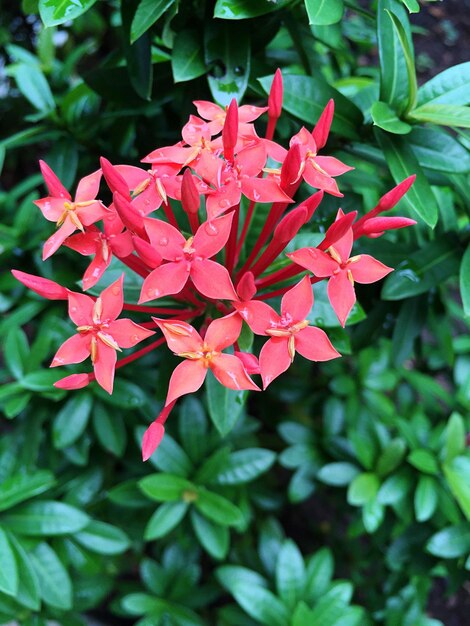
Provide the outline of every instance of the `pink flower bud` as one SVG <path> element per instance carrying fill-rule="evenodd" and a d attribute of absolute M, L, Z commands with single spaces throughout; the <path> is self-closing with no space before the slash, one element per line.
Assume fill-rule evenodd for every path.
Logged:
<path fill-rule="evenodd" d="M 253 299 L 257 291 L 254 277 L 252 272 L 248 271 L 249 272 L 244 273 L 237 285 L 237 292 L 239 296 L 242 301 L 249 301 Z"/>
<path fill-rule="evenodd" d="M 236 100 L 233 98 L 227 110 L 226 117 L 222 133 L 222 138 L 224 149 L 224 156 L 226 160 L 233 161 L 234 155 L 234 150 L 237 142 L 238 134 L 238 106 Z"/>
<path fill-rule="evenodd" d="M 330 129 L 334 114 L 334 102 L 331 98 L 322 113 L 315 127 L 312 132 L 312 136 L 316 144 L 317 150 L 319 150 L 324 147 L 327 142 L 328 137 Z"/>
<path fill-rule="evenodd" d="M 63 378 L 54 383 L 55 387 L 60 389 L 71 390 L 80 389 L 88 385 L 91 380 L 90 375 L 85 373 L 80 374 L 73 374 Z"/>
<path fill-rule="evenodd" d="M 132 239 L 134 246 L 135 250 L 139 256 L 150 268 L 154 269 L 160 266 L 162 261 L 162 257 L 160 254 L 151 244 L 137 236 L 133 236 Z"/>
<path fill-rule="evenodd" d="M 105 157 L 101 157 L 100 162 L 103 175 L 112 193 L 118 192 L 121 196 L 130 201 L 131 197 L 129 188 L 124 178 Z"/>
<path fill-rule="evenodd" d="M 143 436 L 142 443 L 142 457 L 144 462 L 148 460 L 152 455 L 162 440 L 165 433 L 164 427 L 159 421 L 154 421 L 148 428 L 145 432 Z"/>
<path fill-rule="evenodd" d="M 12 270 L 13 276 L 27 287 L 39 295 L 50 300 L 67 300 L 69 291 L 66 288 L 51 280 L 36 276 L 17 270 Z"/>
<path fill-rule="evenodd" d="M 191 214 L 197 214 L 200 204 L 200 200 L 199 193 L 194 182 L 190 169 L 186 169 L 183 174 L 181 189 L 181 198 L 182 206 L 186 213 Z"/>
<path fill-rule="evenodd" d="M 146 237 L 142 215 L 133 207 L 129 201 L 118 192 L 114 192 L 113 199 L 114 205 L 119 216 L 123 223 L 127 228 L 141 237 Z"/>
<path fill-rule="evenodd" d="M 280 116 L 282 111 L 283 95 L 283 83 L 281 70 L 278 68 L 275 72 L 270 91 L 268 99 L 268 116 L 271 118 L 278 119 Z"/>

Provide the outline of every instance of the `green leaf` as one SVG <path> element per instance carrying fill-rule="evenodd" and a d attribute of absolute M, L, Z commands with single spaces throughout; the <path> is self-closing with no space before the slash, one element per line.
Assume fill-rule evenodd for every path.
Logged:
<path fill-rule="evenodd" d="M 355 104 L 326 82 L 320 72 L 313 77 L 290 74 L 283 75 L 283 88 L 284 92 L 283 105 L 284 109 L 310 126 L 314 125 L 318 120 L 325 106 L 332 97 L 335 102 L 335 113 L 331 128 L 333 132 L 350 139 L 359 139 L 358 129 L 362 126 L 363 120 L 362 114 Z M 273 77 L 272 75 L 258 79 L 265 92 L 269 93 Z"/>
<path fill-rule="evenodd" d="M 403 53 L 408 81 L 408 102 L 405 111 L 411 110 L 416 105 L 418 87 L 417 86 L 416 72 L 414 62 L 414 54 L 411 37 L 409 37 L 409 32 L 406 32 L 402 23 L 394 13 L 386 9 L 387 13 L 392 22 L 394 30 L 400 43 Z"/>
<path fill-rule="evenodd" d="M 52 432 L 53 436 L 53 441 L 55 449 L 63 449 L 75 443 L 85 430 L 89 419 L 93 403 L 93 396 L 87 392 L 79 392 L 69 399 L 65 404 L 54 419 Z"/>
<path fill-rule="evenodd" d="M 376 500 L 372 500 L 365 503 L 362 512 L 362 518 L 365 529 L 370 534 L 374 533 L 380 526 L 384 518 L 385 511 L 384 507 L 381 503 Z"/>
<path fill-rule="evenodd" d="M 45 26 L 49 27 L 61 24 L 69 20 L 73 20 L 87 11 L 97 0 L 39 0 L 39 10 L 40 16 Z"/>
<path fill-rule="evenodd" d="M 305 567 L 301 552 L 295 543 L 290 540 L 285 540 L 277 559 L 276 568 L 276 588 L 279 595 L 286 606 L 293 610 L 298 600 L 302 597 L 306 581 L 306 574 Z"/>
<path fill-rule="evenodd" d="M 415 127 L 407 138 L 411 147 L 421 166 L 426 168 L 443 172 L 458 173 L 466 173 L 470 171 L 470 152 L 466 149 L 453 137 L 445 131 L 437 128 Z"/>
<path fill-rule="evenodd" d="M 266 626 L 288 626 L 289 620 L 287 609 L 273 593 L 263 587 L 241 581 L 240 580 L 231 591 L 239 605 L 245 610 L 248 615 Z"/>
<path fill-rule="evenodd" d="M 416 174 L 416 180 L 405 196 L 404 200 L 408 207 L 417 212 L 420 217 L 432 228 L 436 225 L 438 217 L 438 208 L 437 203 L 430 186 L 416 158 L 408 146 L 407 142 L 402 137 L 388 135 L 376 129 L 376 134 L 379 144 L 383 151 L 388 165 L 394 179 L 397 184 L 412 174 Z"/>
<path fill-rule="evenodd" d="M 292 626 L 304 626 L 307 624 L 314 624 L 313 620 L 315 617 L 312 610 L 311 611 L 305 602 L 300 602 L 296 607 L 294 613 L 292 617 Z"/>
<path fill-rule="evenodd" d="M 426 104 L 409 112 L 408 118 L 421 122 L 430 123 L 453 127 L 470 128 L 470 107 L 466 106 L 435 104 Z"/>
<path fill-rule="evenodd" d="M 276 458 L 276 454 L 272 451 L 259 448 L 248 448 L 232 453 L 229 457 L 223 468 L 215 477 L 215 482 L 219 484 L 234 485 L 247 483 L 257 478 L 262 474 L 269 470 Z"/>
<path fill-rule="evenodd" d="M 156 467 L 164 472 L 175 475 L 185 477 L 192 473 L 193 469 L 192 463 L 186 453 L 181 447 L 170 435 L 166 434 L 159 446 L 157 453 L 153 455 L 151 461 Z"/>
<path fill-rule="evenodd" d="M 225 565 L 216 569 L 216 577 L 222 586 L 232 593 L 233 593 L 237 586 L 241 584 L 248 586 L 267 587 L 267 581 L 259 573 L 242 566 L 234 565 Z"/>
<path fill-rule="evenodd" d="M 152 614 L 154 621 L 160 617 L 164 609 L 164 601 L 145 593 L 133 593 L 127 595 L 122 598 L 120 604 L 126 612 L 132 615 Z"/>
<path fill-rule="evenodd" d="M 72 584 L 67 572 L 56 553 L 47 543 L 40 543 L 29 555 L 39 582 L 40 594 L 43 600 L 50 606 L 63 610 L 70 610 L 72 607 Z"/>
<path fill-rule="evenodd" d="M 324 594 L 329 587 L 334 571 L 334 561 L 330 549 L 325 547 L 317 551 L 308 561 L 306 571 L 306 578 L 305 593 L 310 602 L 314 602 Z"/>
<path fill-rule="evenodd" d="M 40 606 L 39 583 L 29 555 L 24 549 L 20 543 L 13 535 L 9 535 L 9 540 L 15 555 L 19 576 L 19 582 L 18 591 L 16 595 L 16 600 L 22 605 L 34 611 L 39 611 Z"/>
<path fill-rule="evenodd" d="M 464 254 L 462 260 L 460 268 L 460 289 L 464 311 L 466 316 L 470 316 L 470 244 L 466 249 Z"/>
<path fill-rule="evenodd" d="M 95 386 L 93 390 L 94 394 L 107 404 L 119 407 L 119 409 L 130 409 L 134 410 L 139 407 L 143 406 L 147 403 L 148 399 L 144 390 L 137 384 L 122 378 L 118 378 L 114 381 L 113 392 L 111 395 L 99 386 Z"/>
<path fill-rule="evenodd" d="M 137 94 L 144 100 L 150 100 L 151 96 L 153 81 L 153 66 L 151 56 L 151 40 L 149 34 L 145 33 L 133 43 L 130 43 L 131 34 L 131 24 L 134 8 L 134 0 L 121 0 L 121 10 L 123 30 L 125 34 L 124 51 L 127 63 L 127 69 L 131 85 Z"/>
<path fill-rule="evenodd" d="M 218 524 L 225 526 L 233 526 L 244 522 L 244 517 L 240 509 L 227 499 L 219 495 L 202 488 L 198 491 L 198 496 L 194 503 L 197 509 L 208 518 Z"/>
<path fill-rule="evenodd" d="M 37 501 L 22 505 L 13 512 L 6 515 L 2 518 L 3 524 L 15 531 L 18 535 L 35 536 L 49 536 L 62 535 L 77 532 L 83 529 L 90 521 L 88 515 L 77 509 L 71 506 L 61 502 L 49 501 Z"/>
<path fill-rule="evenodd" d="M 435 556 L 443 558 L 454 558 L 467 555 L 470 550 L 470 523 L 464 523 L 443 529 L 431 537 L 426 546 L 427 551 Z"/>
<path fill-rule="evenodd" d="M 4 356 L 6 365 L 10 372 L 16 379 L 20 379 L 27 369 L 30 349 L 26 335 L 21 328 L 12 328 L 6 337 L 4 344 Z"/>
<path fill-rule="evenodd" d="M 468 520 L 470 520 L 470 486 L 469 482 L 470 470 L 470 458 L 463 456 L 456 456 L 451 462 L 444 465 L 444 473 L 451 491 Z"/>
<path fill-rule="evenodd" d="M 406 444 L 402 439 L 396 438 L 390 441 L 383 450 L 377 464 L 376 468 L 379 476 L 384 476 L 392 472 L 402 462 L 406 449 Z"/>
<path fill-rule="evenodd" d="M 330 304 L 327 292 L 327 281 L 322 281 L 314 285 L 315 305 L 312 309 L 307 318 L 312 324 L 324 328 L 336 328 L 340 327 L 340 323 L 335 313 Z M 348 327 L 358 323 L 366 318 L 366 314 L 360 304 L 356 301 L 348 318 Z"/>
<path fill-rule="evenodd" d="M 130 32 L 130 42 L 133 43 L 143 35 L 163 14 L 166 11 L 174 4 L 175 0 L 141 0 L 132 21 Z"/>
<path fill-rule="evenodd" d="M 182 498 L 185 491 L 196 493 L 197 489 L 190 481 L 180 476 L 160 473 L 147 476 L 140 480 L 138 484 L 143 493 L 148 497 L 159 502 L 179 500 Z"/>
<path fill-rule="evenodd" d="M 378 101 L 372 105 L 371 114 L 374 124 L 386 131 L 395 134 L 407 134 L 412 130 L 412 126 L 400 120 L 394 110 L 386 103 Z"/>
<path fill-rule="evenodd" d="M 401 23 L 406 25 L 406 36 L 410 42 L 411 38 L 409 34 L 409 20 L 405 9 L 394 0 L 379 0 L 377 10 L 377 33 L 380 68 L 380 100 L 388 104 L 400 113 L 405 109 L 409 99 L 409 85 L 407 68 L 404 51 L 398 32 L 389 15 L 391 11 Z"/>
<path fill-rule="evenodd" d="M 201 402 L 191 394 L 182 401 L 179 417 L 179 428 L 180 440 L 185 451 L 193 462 L 197 463 L 205 456 L 207 447 L 207 438 L 208 422 L 204 408 Z"/>
<path fill-rule="evenodd" d="M 416 517 L 417 521 L 422 522 L 426 521 L 432 517 L 436 509 L 438 501 L 438 494 L 434 479 L 429 476 L 420 476 L 414 497 L 414 504 Z"/>
<path fill-rule="evenodd" d="M 447 235 L 428 243 L 413 254 L 394 271 L 391 275 L 386 278 L 382 292 L 382 299 L 387 300 L 399 300 L 428 292 L 451 276 L 455 275 L 458 271 L 460 259 L 458 250 L 453 239 Z"/>
<path fill-rule="evenodd" d="M 419 470 L 428 474 L 432 474 L 437 475 L 439 472 L 439 467 L 436 459 L 434 455 L 429 450 L 425 449 L 416 449 L 411 452 L 407 458 L 408 462 Z"/>
<path fill-rule="evenodd" d="M 466 445 L 466 433 L 465 424 L 462 416 L 458 412 L 453 412 L 448 421 L 445 433 L 445 457 L 446 462 L 451 462 L 455 457 L 464 452 Z"/>
<path fill-rule="evenodd" d="M 6 510 L 23 501 L 45 492 L 55 484 L 55 479 L 52 473 L 47 470 L 37 470 L 34 475 L 20 474 L 16 474 L 7 478 L 0 483 L 0 511 Z"/>
<path fill-rule="evenodd" d="M 178 32 L 175 38 L 171 60 L 174 82 L 180 82 L 189 81 L 206 73 L 206 66 L 204 61 L 203 48 L 199 30 L 183 30 Z"/>
<path fill-rule="evenodd" d="M 374 499 L 377 494 L 380 484 L 376 475 L 371 473 L 366 472 L 356 476 L 348 488 L 347 499 L 348 503 L 354 506 L 361 506 Z"/>
<path fill-rule="evenodd" d="M 242 411 L 247 395 L 247 391 L 238 391 L 229 389 L 218 382 L 209 370 L 205 382 L 208 408 L 211 419 L 221 436 L 226 436 L 234 427 Z"/>
<path fill-rule="evenodd" d="M 204 516 L 200 515 L 193 509 L 191 511 L 191 520 L 196 537 L 205 550 L 214 558 L 220 560 L 224 559 L 228 552 L 230 540 L 230 534 L 228 528 L 212 522 Z"/>
<path fill-rule="evenodd" d="M 213 98 L 219 104 L 223 106 L 229 105 L 233 97 L 239 102 L 243 96 L 247 87 L 250 70 L 251 57 L 250 50 L 250 38 L 246 29 L 237 23 L 222 21 L 211 21 L 206 24 L 204 32 L 205 63 L 209 71 L 208 76 L 209 84 Z"/>
<path fill-rule="evenodd" d="M 346 462 L 335 462 L 324 465 L 319 471 L 316 476 L 317 479 L 329 485 L 338 486 L 345 486 L 352 482 L 352 481 L 360 472 L 356 465 Z"/>
<path fill-rule="evenodd" d="M 43 392 L 54 392 L 53 384 L 61 377 L 61 374 L 55 371 L 49 370 L 40 370 L 28 373 L 20 380 L 22 387 L 30 391 Z"/>
<path fill-rule="evenodd" d="M 427 104 L 438 104 L 465 105 L 470 103 L 470 61 L 464 63 L 458 64 L 443 71 L 435 76 L 418 89 L 418 107 Z"/>
<path fill-rule="evenodd" d="M 225 446 L 218 449 L 202 464 L 193 478 L 195 483 L 203 485 L 215 482 L 215 478 L 218 474 L 225 467 L 228 462 L 230 450 L 229 446 Z"/>
<path fill-rule="evenodd" d="M 229 20 L 236 20 L 256 17 L 262 15 L 278 10 L 289 4 L 292 0 L 277 0 L 275 3 L 270 0 L 217 0 L 214 10 L 214 18 L 219 18 Z"/>
<path fill-rule="evenodd" d="M 148 541 L 160 538 L 166 535 L 178 525 L 184 517 L 189 507 L 189 503 L 182 501 L 168 501 L 159 506 L 149 520 L 145 528 L 144 539 Z"/>
<path fill-rule="evenodd" d="M 130 541 L 127 535 L 122 529 L 107 523 L 93 520 L 80 532 L 74 535 L 74 539 L 84 547 L 93 552 L 105 555 L 113 555 L 120 554 L 126 551 L 130 545 Z"/>
<path fill-rule="evenodd" d="M 4 530 L 0 526 L 0 561 L 1 565 L 0 570 L 0 592 L 4 593 L 10 596 L 17 596 L 19 582 L 17 565 L 14 553 L 7 536 Z"/>
<path fill-rule="evenodd" d="M 93 428 L 100 443 L 104 449 L 118 457 L 122 456 L 126 445 L 127 437 L 125 425 L 123 419 L 120 414 L 113 414 L 103 405 L 95 402 L 92 419 Z"/>
<path fill-rule="evenodd" d="M 305 0 L 305 5 L 310 24 L 324 26 L 334 24 L 340 21 L 343 15 L 344 9 L 344 5 L 343 0 Z"/>
<path fill-rule="evenodd" d="M 420 10 L 420 6 L 418 0 L 401 0 L 405 5 L 410 13 L 418 13 Z"/>

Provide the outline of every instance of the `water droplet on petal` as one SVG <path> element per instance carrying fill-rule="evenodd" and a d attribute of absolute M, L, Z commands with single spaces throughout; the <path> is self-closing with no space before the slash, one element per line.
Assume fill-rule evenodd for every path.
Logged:
<path fill-rule="evenodd" d="M 168 238 L 166 237 L 161 237 L 159 241 L 159 245 L 163 246 L 167 246 L 169 242 Z"/>
<path fill-rule="evenodd" d="M 76 306 L 72 306 L 70 310 L 71 310 L 71 312 L 75 313 L 77 311 L 77 307 Z"/>
<path fill-rule="evenodd" d="M 131 336 L 132 341 L 138 342 L 139 341 L 139 337 L 138 336 L 134 334 L 133 336 L 132 334 L 132 338 Z"/>
<path fill-rule="evenodd" d="M 213 224 L 215 223 L 207 222 L 204 228 L 206 233 L 211 236 L 216 236 L 218 233 L 219 232 L 217 227 Z"/>
<path fill-rule="evenodd" d="M 117 296 L 119 295 L 121 290 L 120 289 L 118 286 L 116 286 L 111 290 L 113 295 Z"/>
<path fill-rule="evenodd" d="M 148 206 L 149 204 L 150 206 L 150 201 L 149 199 L 145 199 L 144 202 L 144 204 Z"/>
<path fill-rule="evenodd" d="M 261 196 L 256 190 L 253 190 L 253 197 L 255 201 L 259 201 Z"/>
<path fill-rule="evenodd" d="M 110 221 L 114 221 L 116 217 L 116 215 L 112 213 L 112 214 L 107 217 L 106 219 Z"/>
<path fill-rule="evenodd" d="M 219 201 L 218 204 L 220 208 L 229 208 L 230 206 L 230 201 L 227 199 L 223 199 Z"/>
<path fill-rule="evenodd" d="M 147 290 L 147 294 L 150 298 L 151 297 L 155 298 L 159 296 L 160 292 L 158 289 L 154 289 L 150 288 Z"/>

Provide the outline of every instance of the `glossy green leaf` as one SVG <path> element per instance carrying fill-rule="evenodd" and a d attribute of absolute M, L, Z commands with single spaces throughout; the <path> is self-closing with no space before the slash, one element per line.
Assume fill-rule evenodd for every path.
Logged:
<path fill-rule="evenodd" d="M 278 0 L 274 2 L 271 0 L 217 0 L 214 10 L 214 18 L 219 18 L 229 20 L 235 20 L 251 18 L 266 14 L 276 10 L 280 9 L 289 4 L 292 0 Z"/>
<path fill-rule="evenodd" d="M 87 392 L 78 392 L 69 400 L 65 404 L 54 419 L 53 426 L 53 440 L 55 449 L 62 449 L 71 445 L 82 435 L 87 426 L 93 403 L 93 396 Z"/>
<path fill-rule="evenodd" d="M 388 15 L 392 22 L 394 30 L 400 44 L 404 57 L 408 83 L 408 98 L 405 110 L 408 111 L 415 106 L 417 98 L 417 89 L 418 91 L 414 58 L 414 53 L 411 38 L 398 17 L 392 11 L 386 10 Z"/>
<path fill-rule="evenodd" d="M 23 501 L 45 492 L 55 485 L 55 479 L 52 473 L 47 470 L 37 470 L 34 474 L 30 475 L 26 474 L 15 474 L 7 478 L 0 483 L 0 511 L 6 510 Z"/>
<path fill-rule="evenodd" d="M 324 594 L 329 587 L 334 571 L 334 561 L 330 549 L 325 547 L 319 550 L 308 560 L 306 570 L 306 581 L 305 590 L 306 598 L 313 602 Z"/>
<path fill-rule="evenodd" d="M 121 0 L 121 10 L 123 30 L 125 34 L 124 51 L 127 63 L 127 69 L 131 85 L 137 94 L 144 100 L 150 100 L 152 91 L 153 79 L 153 67 L 151 55 L 151 40 L 149 34 L 146 32 L 139 37 L 136 41 L 130 44 L 131 34 L 131 22 L 134 15 L 134 10 L 135 6 L 133 0 Z"/>
<path fill-rule="evenodd" d="M 225 526 L 232 526 L 243 522 L 243 515 L 240 509 L 227 499 L 219 495 L 201 488 L 198 493 L 198 496 L 194 503 L 197 509 L 208 518 L 218 524 Z"/>
<path fill-rule="evenodd" d="M 296 607 L 294 613 L 292 617 L 292 626 L 304 626 L 307 624 L 312 624 L 315 617 L 312 610 L 310 610 L 306 603 L 302 601 Z"/>
<path fill-rule="evenodd" d="M 251 62 L 250 45 L 250 39 L 245 28 L 237 23 L 222 21 L 212 21 L 207 24 L 204 31 L 204 52 L 205 63 L 208 69 L 208 81 L 214 101 L 223 106 L 228 106 L 234 97 L 239 102 L 242 98 L 247 88 Z"/>
<path fill-rule="evenodd" d="M 199 31 L 195 30 L 183 30 L 178 32 L 175 38 L 171 60 L 174 82 L 180 82 L 189 81 L 206 73 L 206 66 L 204 60 L 203 47 Z"/>
<path fill-rule="evenodd" d="M 166 535 L 178 525 L 184 517 L 189 507 L 189 503 L 182 501 L 168 501 L 159 506 L 149 520 L 145 528 L 144 537 L 147 541 L 158 539 Z"/>
<path fill-rule="evenodd" d="M 72 584 L 67 571 L 54 550 L 46 543 L 40 543 L 29 555 L 39 582 L 40 595 L 45 602 L 52 607 L 64 610 L 68 610 L 72 608 Z"/>
<path fill-rule="evenodd" d="M 344 5 L 343 0 L 305 0 L 305 5 L 307 12 L 309 23 L 313 25 L 320 25 L 322 26 L 334 24 L 340 21 L 343 15 L 344 9 Z"/>
<path fill-rule="evenodd" d="M 401 0 L 405 5 L 410 13 L 418 13 L 420 10 L 420 6 L 418 0 Z"/>
<path fill-rule="evenodd" d="M 130 42 L 133 43 L 141 37 L 175 2 L 175 0 L 141 0 L 133 18 L 130 30 Z"/>
<path fill-rule="evenodd" d="M 289 620 L 287 609 L 275 595 L 266 588 L 240 581 L 236 585 L 232 591 L 232 593 L 238 603 L 248 615 L 266 626 L 288 626 Z"/>
<path fill-rule="evenodd" d="M 120 528 L 104 522 L 93 520 L 81 531 L 74 535 L 74 539 L 84 547 L 97 554 L 110 555 L 120 554 L 126 551 L 130 545 L 130 540 L 124 531 Z"/>
<path fill-rule="evenodd" d="M 55 101 L 48 83 L 43 73 L 38 68 L 31 65 L 20 64 L 16 69 L 14 74 L 18 88 L 27 100 L 39 111 L 46 114 L 52 111 L 55 107 Z"/>
<path fill-rule="evenodd" d="M 279 595 L 285 605 L 293 609 L 298 601 L 302 597 L 306 581 L 306 575 L 305 566 L 302 555 L 297 545 L 292 540 L 286 540 L 283 544 L 281 550 L 278 555 L 276 566 L 276 588 Z"/>
<path fill-rule="evenodd" d="M 163 612 L 164 608 L 164 601 L 154 597 L 146 593 L 132 593 L 123 597 L 120 603 L 123 609 L 128 613 L 132 615 L 152 614 L 152 620 L 158 619 Z"/>
<path fill-rule="evenodd" d="M 287 111 L 307 124 L 310 128 L 315 125 L 328 101 L 333 98 L 335 102 L 335 113 L 331 128 L 332 132 L 351 139 L 359 139 L 358 129 L 362 126 L 363 117 L 361 112 L 354 103 L 328 84 L 321 74 L 317 73 L 314 77 L 291 74 L 283 75 L 283 87 L 284 91 L 283 108 Z M 258 79 L 266 93 L 269 93 L 273 77 L 272 75 Z"/>
<path fill-rule="evenodd" d="M 227 435 L 234 427 L 243 409 L 247 396 L 247 391 L 238 391 L 229 389 L 219 383 L 209 370 L 205 383 L 207 395 L 208 408 L 211 419 L 221 436 Z"/>
<path fill-rule="evenodd" d="M 191 462 L 185 451 L 181 447 L 170 435 L 166 434 L 159 446 L 156 454 L 153 455 L 151 459 L 152 464 L 162 471 L 171 474 L 184 477 L 188 476 L 192 471 L 193 467 Z"/>
<path fill-rule="evenodd" d="M 346 462 L 335 462 L 324 465 L 318 472 L 316 476 L 317 479 L 329 485 L 338 486 L 345 486 L 352 482 L 352 481 L 360 472 L 356 465 Z"/>
<path fill-rule="evenodd" d="M 438 494 L 434 479 L 429 476 L 422 475 L 419 479 L 417 487 L 415 491 L 414 500 L 414 504 L 416 519 L 420 522 L 426 521 L 432 517 L 436 509 L 438 501 Z"/>
<path fill-rule="evenodd" d="M 258 448 L 249 448 L 231 453 L 223 468 L 215 477 L 215 481 L 219 484 L 226 484 L 233 485 L 247 483 L 257 478 L 268 470 L 274 463 L 276 456 L 274 452 Z"/>
<path fill-rule="evenodd" d="M 385 512 L 384 506 L 376 500 L 372 500 L 367 502 L 366 502 L 362 510 L 362 518 L 364 526 L 367 532 L 371 534 L 376 532 L 382 523 L 384 518 Z"/>
<path fill-rule="evenodd" d="M 97 437 L 104 449 L 118 457 L 122 455 L 126 445 L 127 437 L 126 430 L 123 418 L 119 414 L 115 414 L 103 405 L 99 403 L 95 403 L 93 409 L 92 424 Z"/>
<path fill-rule="evenodd" d="M 380 484 L 376 475 L 371 473 L 362 473 L 355 477 L 349 486 L 347 497 L 348 503 L 354 506 L 361 506 L 372 500 L 376 497 Z"/>
<path fill-rule="evenodd" d="M 431 79 L 419 88 L 418 95 L 417 105 L 433 104 L 465 105 L 470 103 L 470 61 L 458 64 L 451 67 L 438 74 Z"/>
<path fill-rule="evenodd" d="M 73 20 L 84 13 L 90 8 L 92 7 L 96 0 L 39 0 L 39 12 L 42 20 L 45 26 L 49 27 L 58 25 L 70 20 Z"/>
<path fill-rule="evenodd" d="M 395 438 L 388 443 L 382 451 L 377 463 L 377 472 L 382 477 L 388 474 L 398 467 L 403 460 L 406 449 L 406 445 L 403 439 Z"/>
<path fill-rule="evenodd" d="M 375 125 L 390 133 L 397 134 L 407 134 L 412 130 L 412 126 L 400 120 L 394 110 L 386 103 L 378 101 L 372 105 L 371 112 L 372 119 Z"/>
<path fill-rule="evenodd" d="M 27 373 L 20 381 L 23 387 L 28 390 L 38 392 L 52 392 L 56 389 L 52 386 L 58 379 L 62 377 L 61 373 L 51 370 L 39 370 L 33 372 Z"/>
<path fill-rule="evenodd" d="M 457 456 L 464 452 L 466 445 L 466 429 L 463 417 L 458 412 L 453 412 L 448 421 L 445 433 L 445 461 L 450 462 Z"/>
<path fill-rule="evenodd" d="M 470 107 L 448 104 L 426 104 L 415 109 L 408 114 L 408 118 L 419 122 L 430 123 L 453 127 L 470 128 Z"/>
<path fill-rule="evenodd" d="M 414 211 L 432 228 L 436 225 L 438 217 L 438 208 L 437 203 L 430 186 L 416 158 L 408 146 L 406 140 L 398 136 L 388 135 L 376 129 L 376 135 L 394 179 L 397 184 L 412 174 L 416 174 L 416 180 L 404 198 L 405 203 Z"/>
<path fill-rule="evenodd" d="M 19 580 L 18 577 L 18 570 L 14 553 L 9 541 L 8 537 L 2 528 L 0 526 L 0 561 L 1 565 L 0 570 L 0 592 L 4 593 L 10 596 L 17 596 Z"/>
<path fill-rule="evenodd" d="M 465 456 L 457 456 L 448 463 L 444 464 L 444 473 L 451 491 L 468 520 L 470 521 L 470 486 L 469 482 L 470 470 L 470 458 Z"/>
<path fill-rule="evenodd" d="M 195 486 L 188 480 L 180 476 L 161 473 L 147 476 L 140 480 L 138 484 L 143 493 L 148 497 L 159 502 L 172 501 L 182 499 L 184 491 L 196 492 Z"/>
<path fill-rule="evenodd" d="M 470 152 L 453 137 L 445 131 L 440 129 L 428 127 L 417 127 L 412 130 L 407 139 L 419 163 L 422 167 L 443 172 L 456 173 L 466 173 L 470 171 Z"/>
<path fill-rule="evenodd" d="M 191 520 L 194 531 L 199 542 L 210 555 L 214 558 L 220 560 L 225 558 L 229 549 L 230 539 L 230 534 L 228 528 L 219 524 L 212 522 L 204 516 L 199 514 L 193 509 L 191 511 Z"/>
<path fill-rule="evenodd" d="M 315 305 L 312 309 L 307 318 L 313 325 L 323 328 L 336 328 L 340 327 L 340 323 L 335 313 L 330 304 L 327 292 L 327 281 L 321 281 L 313 286 Z M 348 327 L 356 324 L 365 319 L 366 315 L 360 304 L 356 302 L 353 307 L 347 321 Z"/>
<path fill-rule="evenodd" d="M 76 508 L 61 502 L 49 501 L 37 501 L 22 505 L 13 512 L 5 515 L 2 520 L 4 524 L 20 535 L 33 536 L 49 536 L 62 535 L 77 532 L 83 529 L 89 522 L 89 516 Z"/>
<path fill-rule="evenodd" d="M 470 316 L 470 244 L 466 249 L 464 254 L 462 260 L 460 268 L 460 289 L 464 311 L 466 316 Z"/>
<path fill-rule="evenodd" d="M 29 555 L 12 533 L 9 537 L 10 544 L 14 552 L 19 576 L 19 583 L 16 598 L 17 602 L 23 606 L 35 611 L 39 611 L 40 605 L 39 585 L 38 578 L 34 569 Z"/>
<path fill-rule="evenodd" d="M 7 335 L 4 345 L 4 356 L 6 365 L 10 372 L 16 379 L 20 379 L 25 372 L 28 366 L 29 346 L 27 338 L 24 332 L 19 328 L 13 328 Z"/>
<path fill-rule="evenodd" d="M 407 458 L 408 462 L 419 470 L 428 474 L 432 474 L 436 475 L 439 471 L 439 467 L 436 459 L 432 452 L 426 449 L 422 448 L 412 451 Z"/>
<path fill-rule="evenodd" d="M 180 440 L 185 451 L 193 462 L 198 462 L 204 457 L 207 446 L 207 440 L 208 420 L 203 406 L 199 399 L 189 394 L 182 402 L 180 410 L 179 429 Z"/>
<path fill-rule="evenodd" d="M 412 255 L 395 270 L 391 275 L 386 278 L 382 292 L 382 298 L 386 300 L 398 300 L 428 292 L 432 288 L 440 284 L 451 276 L 458 273 L 460 258 L 454 242 L 450 237 L 445 236 L 426 245 Z"/>
<path fill-rule="evenodd" d="M 427 551 L 435 556 L 443 558 L 454 558 L 467 555 L 470 550 L 470 523 L 464 523 L 443 529 L 432 536 L 426 546 Z"/>

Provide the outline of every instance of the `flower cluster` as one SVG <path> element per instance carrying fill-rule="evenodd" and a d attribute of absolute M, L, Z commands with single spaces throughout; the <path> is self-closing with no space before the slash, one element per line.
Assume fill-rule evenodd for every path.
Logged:
<path fill-rule="evenodd" d="M 297 353 L 310 361 L 326 361 L 340 356 L 323 330 L 310 324 L 314 300 L 312 284 L 327 278 L 329 301 L 343 327 L 356 300 L 354 283 L 373 283 L 393 270 L 367 254 L 350 255 L 356 238 L 379 236 L 387 230 L 414 225 L 415 221 L 404 217 L 384 217 L 380 214 L 393 208 L 414 182 L 411 176 L 382 197 L 377 206 L 357 220 L 357 212 L 339 212 L 320 243 L 284 254 L 285 248 L 311 219 L 326 194 L 342 197 L 335 178 L 352 169 L 334 157 L 317 154 L 326 146 L 335 108 L 330 100 L 312 131 L 303 128 L 291 138 L 288 149 L 272 140 L 282 106 L 282 78 L 279 70 L 274 77 L 267 107 L 238 106 L 234 99 L 226 109 L 210 102 L 195 101 L 198 116 L 191 115 L 177 144 L 154 150 L 142 160 L 144 168 L 112 163 L 102 157 L 100 169 L 80 180 L 74 199 L 46 163 L 39 163 L 49 195 L 35 202 L 46 219 L 56 223 L 57 229 L 44 244 L 43 259 L 50 257 L 63 245 L 92 259 L 83 277 L 83 290 L 94 288 L 115 256 L 126 272 L 133 271 L 143 280 L 138 304 L 123 302 L 123 276 L 95 296 L 76 293 L 54 282 L 14 270 L 17 279 L 46 298 L 67 300 L 69 313 L 77 332 L 59 348 L 50 366 L 81 363 L 90 355 L 93 372 L 68 375 L 55 385 L 68 390 L 84 387 L 94 380 L 111 394 L 115 370 L 164 344 L 182 360 L 172 373 L 164 409 L 146 432 L 143 442 L 144 460 L 152 454 L 164 434 L 163 425 L 177 399 L 200 388 L 209 369 L 223 386 L 237 390 L 260 390 L 250 376 L 260 375 L 264 389 L 291 365 Z M 266 338 L 258 357 L 240 350 L 238 343 L 244 322 L 254 334 Z M 272 205 L 254 246 L 248 250 L 247 241 L 256 211 L 265 203 Z M 116 352 L 135 346 L 161 330 L 162 336 L 118 361 Z M 156 315 L 140 325 L 119 316 L 122 310 Z M 316 191 L 295 207 L 294 197 L 303 181 Z M 257 135 L 253 122 L 267 112 L 268 123 L 265 138 Z M 107 206 L 99 198 L 103 177 L 113 197 Z M 282 295 L 279 312 L 264 301 Z"/>

